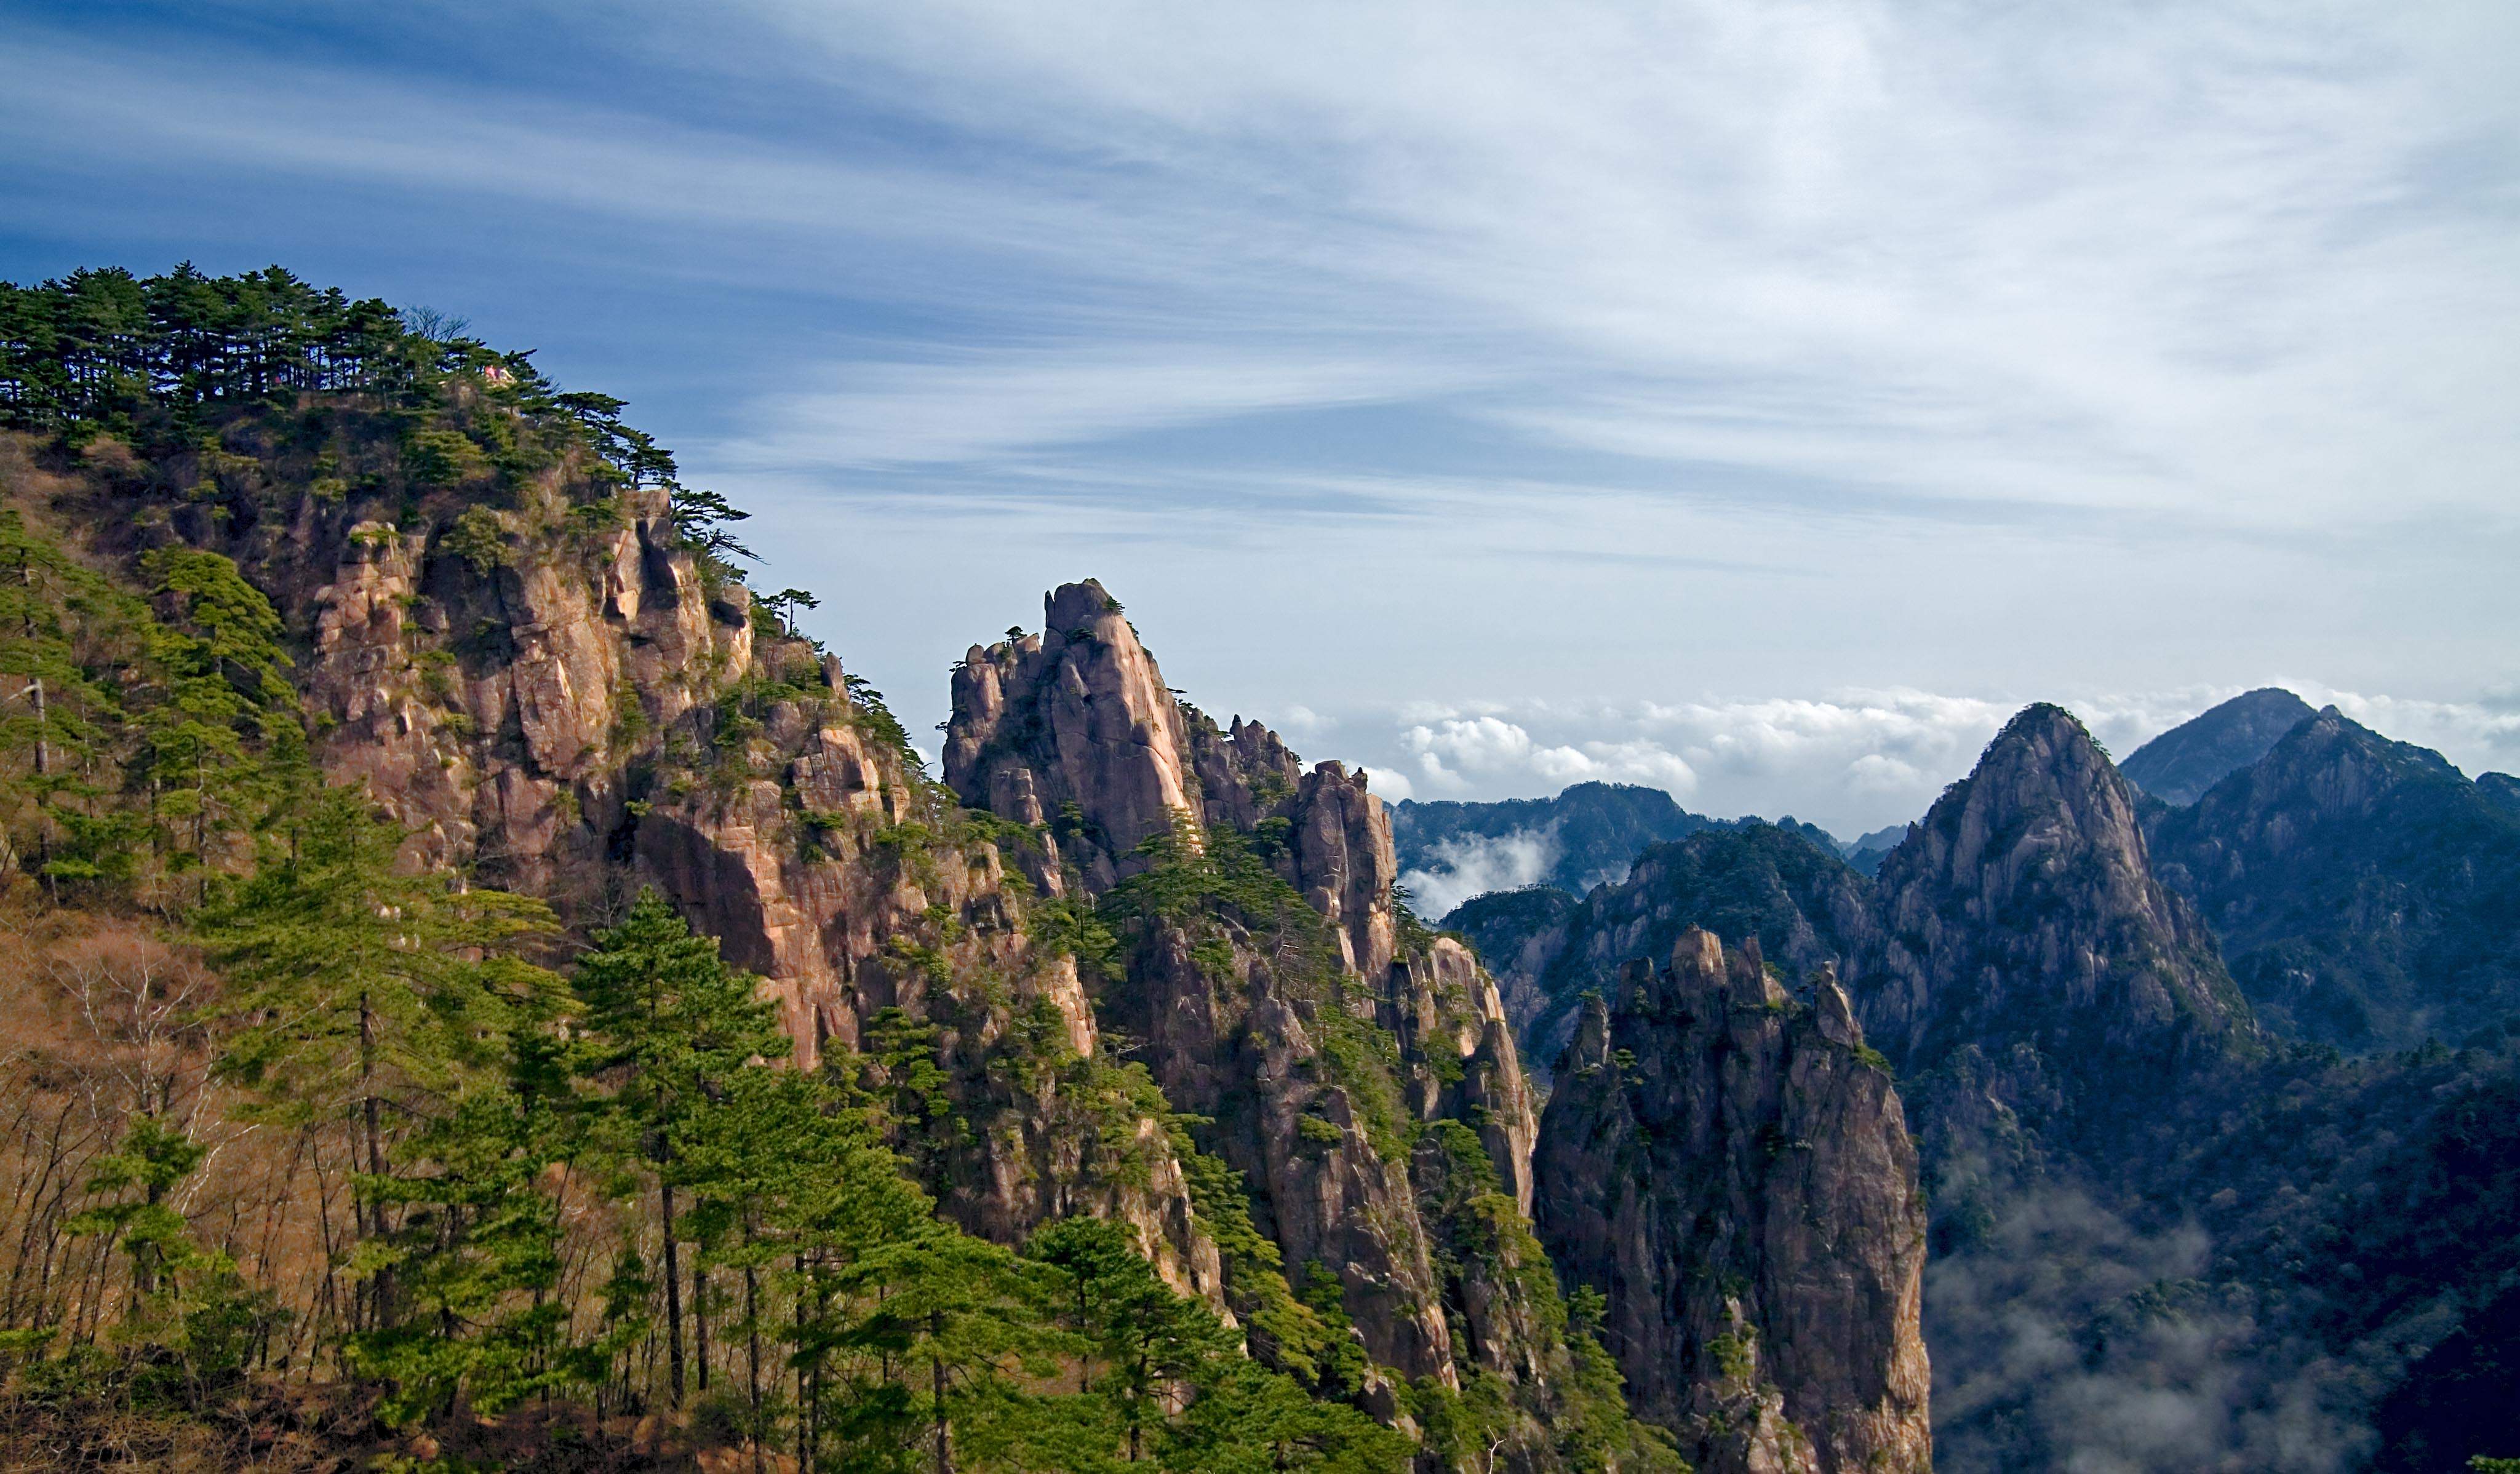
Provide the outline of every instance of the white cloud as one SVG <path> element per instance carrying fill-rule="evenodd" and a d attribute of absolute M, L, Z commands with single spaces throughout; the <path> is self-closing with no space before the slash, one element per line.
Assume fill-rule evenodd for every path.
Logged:
<path fill-rule="evenodd" d="M 1693 809 L 1719 817 L 1794 815 L 1846 838 L 1921 816 L 1945 785 L 1966 775 L 1995 734 L 2029 698 L 1991 698 L 1903 690 L 1845 692 L 1822 698 L 1715 699 L 1677 703 L 1464 702 L 1457 716 L 1423 704 L 1406 711 L 1401 726 L 1367 712 L 1324 728 L 1322 753 L 1408 754 L 1441 796 L 1487 799 L 1551 794 L 1571 782 L 1597 779 L 1663 787 Z M 2330 703 L 2384 735 L 2441 750 L 2471 774 L 2488 767 L 2520 768 L 2520 711 L 2488 703 L 2418 700 L 2340 691 L 2311 682 L 2280 682 L 2316 705 Z M 2243 689 L 2237 686 L 2051 697 L 2076 714 L 2118 756 Z"/>
<path fill-rule="evenodd" d="M 1490 715 L 1446 716 L 1413 726 L 1401 734 L 1401 746 L 1416 758 L 1418 769 L 1434 787 L 1464 792 L 1476 779 L 1533 775 L 1560 785 L 1587 781 L 1640 782 L 1686 794 L 1695 789 L 1696 777 L 1686 760 L 1654 740 L 1635 738 L 1557 743 L 1536 742 L 1524 727 Z"/>
<path fill-rule="evenodd" d="M 1527 886 L 1547 876 L 1557 861 L 1559 851 L 1555 834 L 1549 829 L 1519 830 L 1502 836 L 1459 835 L 1433 846 L 1428 853 L 1432 865 L 1405 872 L 1399 882 L 1411 891 L 1415 910 L 1423 917 L 1441 918 L 1467 899 L 1494 891 Z"/>
<path fill-rule="evenodd" d="M 1568 443 L 1676 464 L 1716 463 L 1957 498 L 2188 510 L 2274 527 L 2373 513 L 2377 477 L 2398 502 L 2498 514 L 2520 437 L 2500 408 L 2520 363 L 2508 214 L 2476 173 L 2507 185 L 2520 112 L 2499 76 L 2515 22 L 2494 6 L 2319 16 L 2232 2 L 2138 19 L 2105 9 L 1996 13 L 1842 0 L 1782 8 L 1705 3 L 1535 16 L 1512 7 L 1116 4 L 1083 19 L 1007 0 L 918 7 L 781 4 L 755 7 L 814 52 L 864 67 L 898 105 L 1072 170 L 1083 160 L 1170 184 L 1180 213 L 1211 222 L 1229 269 L 1181 305 L 1199 315 L 1278 302 L 1286 331 L 1341 335 L 1365 320 L 1422 340 L 1462 336 L 1532 382 L 1494 415 Z"/>
<path fill-rule="evenodd" d="M 775 395 L 754 405 L 754 431 L 714 450 L 737 470 L 840 469 L 983 461 L 1172 424 L 1277 408 L 1360 403 L 1432 392 L 1461 380 L 1460 372 L 1375 360 L 1352 349 L 1302 355 L 1267 350 L 1222 351 L 1210 344 L 1146 344 L 1123 351 L 1040 349 L 956 354 L 946 363 L 855 362 L 823 371 L 815 389 Z"/>

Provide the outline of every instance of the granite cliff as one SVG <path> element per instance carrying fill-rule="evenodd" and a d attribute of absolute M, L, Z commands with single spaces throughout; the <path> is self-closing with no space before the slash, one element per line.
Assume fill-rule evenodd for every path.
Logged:
<path fill-rule="evenodd" d="M 1250 1184 L 1252 1220 L 1299 1280 L 1328 1280 L 1372 1363 L 1377 1405 L 1395 1416 L 1401 1400 L 1381 1376 L 1457 1395 L 1482 1384 L 1516 1410 L 1498 1452 L 1539 1467 L 1578 1382 L 1580 1356 L 1529 1228 L 1537 1104 L 1497 987 L 1466 947 L 1429 932 L 1399 904 L 1388 814 L 1362 775 L 1330 761 L 1306 769 L 1273 732 L 1238 717 L 1223 727 L 1173 694 L 1115 599 L 1090 579 L 1047 595 L 1044 631 L 970 649 L 957 671 L 945 753 L 946 780 L 967 802 L 1043 836 L 1026 858 L 1041 890 L 1097 906 L 1116 944 L 1090 980 L 1099 1014 L 1131 1044 L 1172 1105 L 1197 1119 L 1196 1138 Z"/>
<path fill-rule="evenodd" d="M 1169 1125 L 1111 1064 L 1068 953 L 1034 938 L 1031 891 L 1005 857 L 1024 839 L 965 815 L 922 774 L 890 713 L 831 655 L 770 619 L 728 566 L 696 545 L 661 488 L 625 486 L 612 469 L 517 403 L 515 380 L 485 368 L 450 376 L 439 400 L 446 423 L 507 438 L 513 472 L 474 464 L 457 475 L 411 452 L 406 424 L 347 403 L 233 416 L 199 450 L 142 462 L 109 442 L 65 475 L 21 459 L 13 492 L 41 500 L 44 515 L 101 529 L 95 552 L 129 567 L 158 548 L 206 548 L 231 558 L 279 613 L 325 780 L 360 783 L 409 834 L 405 862 L 548 897 L 573 925 L 605 924 L 642 884 L 653 884 L 778 999 L 801 1063 L 881 1034 L 898 1073 L 910 1051 L 930 1055 L 980 1132 L 927 1136 L 905 1115 L 899 1139 L 948 1213 L 972 1230 L 1012 1238 L 1050 1219 L 1082 1211 L 1123 1219 L 1175 1287 L 1220 1300 L 1219 1254 L 1194 1208 Z"/>
<path fill-rule="evenodd" d="M 1886 1063 L 1865 1045 L 1847 999 L 1824 966 L 1797 1000 L 1765 965 L 1755 940 L 1727 953 L 1712 933 L 1691 927 L 1677 938 L 1667 965 L 1632 961 L 1607 999 L 1591 993 L 1559 1067 L 1541 1137 L 1541 1236 L 1570 1278 L 1600 1289 L 1608 1306 L 1605 1327 L 1641 1413 L 1682 1431 L 1685 1452 L 1706 1471 L 1924 1469 L 1931 1467 L 1927 1361 L 1919 1321 L 1926 1227 L 1913 1151 Z"/>

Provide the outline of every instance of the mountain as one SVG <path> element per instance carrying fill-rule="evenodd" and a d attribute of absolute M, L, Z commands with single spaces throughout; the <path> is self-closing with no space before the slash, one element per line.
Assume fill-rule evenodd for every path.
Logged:
<path fill-rule="evenodd" d="M 2516 1351 L 2501 1302 L 2509 1232 L 2520 1225 L 2492 1106 L 2520 1079 L 2520 1051 L 2419 1052 L 2362 1064 L 2269 1041 L 2216 957 L 2211 933 L 2172 884 L 2178 866 L 2138 827 L 2140 814 L 2169 830 L 2193 813 L 2142 805 L 2077 722 L 2056 707 L 2032 707 L 2016 718 L 1881 868 L 1882 942 L 1854 961 L 1866 1033 L 1897 1065 L 1934 1215 L 1924 1320 L 1936 1366 L 1937 1456 L 1949 1470 L 2065 1466 L 2197 1468 L 2448 1467 L 2493 1444 L 2509 1420 L 2458 1423 L 2406 1359 L 2412 1347 L 2458 1379 L 2512 1362 Z M 2265 780 L 2310 752 L 2345 747 L 2308 787 L 2333 795 L 2373 789 L 2369 751 L 2327 715 L 2294 730 L 2252 771 Z M 2390 766 L 2408 782 L 2439 783 L 2435 762 L 2397 752 Z M 2215 791 L 2248 789 L 2244 772 Z"/>
<path fill-rule="evenodd" d="M 2520 1214 L 2495 1104 L 2520 1076 L 2520 1033 L 2481 1027 L 2466 1048 L 2350 1059 L 2272 1039 L 2219 959 L 2209 910 L 2189 904 L 2182 836 L 2224 822 L 2221 798 L 2179 811 L 2131 787 L 2070 714 L 2035 706 L 2019 714 L 1868 878 L 1797 835 L 1777 829 L 1708 830 L 1646 851 L 1626 880 L 1579 899 L 1541 887 L 1479 898 L 1447 917 L 1491 960 L 1532 1058 L 1581 1038 L 1585 1063 L 1625 1049 L 1645 1085 L 1688 1076 L 1688 1055 L 1636 1044 L 1690 1010 L 1631 1009 L 1618 1044 L 1588 1034 L 1586 993 L 1603 1000 L 1605 1030 L 1635 991 L 1636 959 L 1667 955 L 1694 924 L 1781 962 L 1788 978 L 1833 961 L 1872 1046 L 1891 1061 L 1931 1216 L 1921 1321 L 1932 1358 L 1935 1465 L 1951 1472 L 2031 1468 L 2448 1468 L 2516 1442 L 2498 1404 L 2467 1393 L 2520 1362 L 2504 1277 Z M 2351 860 L 2374 845 L 2455 855 L 2458 874 L 2492 872 L 2481 844 L 2434 849 L 2455 827 L 2379 800 L 2336 812 L 2316 852 Z M 2420 756 L 2297 779 L 2304 793 L 2387 795 L 2381 771 L 2473 824 L 2493 795 Z M 1589 1189 L 1565 1189 L 1598 1220 L 1631 1224 L 1677 1182 L 1727 1181 L 1704 1164 L 1690 1171 L 1591 1168 Z M 2416 905 L 2358 917 L 2311 879 L 2269 881 L 2267 895 L 2310 885 L 2313 899 L 2270 923 L 2295 938 L 2351 937 L 2429 914 Z M 1551 1174 L 1562 1169 L 1559 1111 L 1621 1122 L 1597 1078 L 1559 1074 L 1541 1129 L 1542 1229 L 1552 1244 Z M 1619 1232 L 1563 1263 L 1619 1265 L 1626 1280 L 1663 1284 L 1649 1241 Z M 1728 1428 L 1776 1426 L 1754 1385 L 1727 1393 Z M 2312 724 L 2268 754 L 2261 777 L 2291 769 L 2290 748 L 2353 736 Z M 1652 1144 L 1723 1115 L 1703 1103 L 1638 1137 Z M 2309 810 L 2267 810 L 2265 834 L 2315 834 Z M 2447 947 L 2412 974 L 2429 981 L 2459 960 Z"/>
<path fill-rule="evenodd" d="M 2224 702 L 2142 744 L 2119 766 L 2125 777 L 2144 791 L 2175 805 L 2189 805 L 2228 774 L 2255 763 L 2290 730 L 2314 714 L 2310 706 L 2290 692 L 2270 688 L 2252 691 Z"/>
<path fill-rule="evenodd" d="M 1719 823 L 1684 810 L 1663 789 L 1594 782 L 1571 785 L 1552 798 L 1485 802 L 1404 800 L 1392 808 L 1392 826 L 1398 862 L 1414 885 L 1435 900 L 1437 913 L 1473 894 L 1544 882 L 1580 896 L 1596 884 L 1623 876 L 1636 855 L 1649 844 L 1680 838 Z"/>
<path fill-rule="evenodd" d="M 2481 795 L 2507 811 L 2520 812 L 2520 779 L 2498 771 L 2479 774 L 2474 782 Z"/>
<path fill-rule="evenodd" d="M 1756 945 L 1799 975 L 1847 957 L 1876 929 L 1867 879 L 1806 834 L 1763 823 L 1712 828 L 1642 852 L 1626 879 L 1559 907 L 1547 891 L 1507 892 L 1469 902 L 1445 919 L 1446 926 L 1464 931 L 1495 966 L 1508 1012 L 1525 1030 L 1526 1057 L 1553 1059 L 1566 1043 L 1584 993 L 1609 993 L 1624 966 L 1637 957 L 1664 957 L 1685 933 L 1697 928 Z"/>
<path fill-rule="evenodd" d="M 2499 800 L 2495 785 L 2469 782 L 2436 752 L 2382 737 L 2330 707 L 2290 731 L 2257 762 L 2224 778 L 2190 807 L 2155 816 L 2152 838 L 2169 882 L 2192 900 L 2219 932 L 2233 973 L 2269 1026 L 2291 1037 L 2354 1051 L 2411 1048 L 2432 1037 L 2453 1042 L 2520 1019 L 2520 814 Z"/>
<path fill-rule="evenodd" d="M 2153 875 L 2133 791 L 2079 722 L 2058 706 L 2026 707 L 1996 737 L 1969 777 L 1951 787 L 1882 865 L 1878 879 L 1882 939 L 1855 964 L 1851 978 L 1868 1036 L 1898 1066 L 1930 1142 L 1942 1131 L 1969 1137 L 2001 1155 L 2024 1150 L 2031 1139 L 2078 1151 L 2105 1150 L 2104 1140 L 2141 1125 L 2118 1109 L 2130 1083 L 2174 1081 L 2258 1048 L 2258 1029 L 2195 913 Z"/>
<path fill-rule="evenodd" d="M 1754 940 L 1729 952 L 1712 933 L 1691 927 L 1677 938 L 1665 966 L 1644 959 L 1624 966 L 1613 991 L 1588 994 L 1541 1128 L 1539 1232 L 1569 1278 L 1607 1291 L 1606 1331 L 1640 1413 L 1683 1432 L 1683 1451 L 1702 1472 L 1925 1470 L 1932 1466 L 1927 1357 L 1918 1321 L 1926 1222 L 1914 1157 L 1886 1063 L 1865 1046 L 1845 996 L 1823 966 L 1798 1000 L 1770 972 Z"/>
<path fill-rule="evenodd" d="M 1866 874 L 1877 873 L 1881 861 L 1905 838 L 1910 826 L 1903 824 L 1885 826 L 1841 845 L 1841 851 L 1851 867 Z"/>
<path fill-rule="evenodd" d="M 959 672 L 941 784 L 877 693 L 742 582 L 736 508 L 689 486 L 608 395 L 560 392 L 521 355 L 417 333 L 382 303 L 350 304 L 275 273 L 239 281 L 181 273 L 144 283 L 115 272 L 0 293 L 0 540 L 10 555 L 0 656 L 16 704 L 0 731 L 0 901 L 40 927 L 40 967 L 153 998 L 170 975 L 148 927 L 217 922 L 236 979 L 187 960 L 181 1016 L 134 1074 L 122 1023 L 7 979 L 12 1035 L 45 1042 L 0 1060 L 18 1122 L 0 1140 L 7 1177 L 57 1185 L 0 1239 L 22 1295 L 6 1311 L 12 1369 L 51 1367 L 104 1401 L 33 1403 L 0 1385 L 0 1460 L 88 1438 L 88 1416 L 165 1418 L 189 1440 L 282 1404 L 302 1462 L 517 1462 L 550 1447 L 551 1468 L 764 1461 L 1062 1469 L 1142 1450 L 1156 1467 L 1215 1467 L 1220 1454 L 1374 1470 L 1676 1468 L 1668 1438 L 1630 1417 L 1609 1359 L 1570 1310 L 1530 1226 L 1538 1103 L 1493 983 L 1469 952 L 1398 906 L 1388 819 L 1362 777 L 1174 700 L 1115 601 L 1090 581 L 1049 595 L 1043 631 L 974 650 Z M 123 1223 L 135 1169 L 181 1183 L 198 1219 L 159 1207 L 121 1244 L 79 1228 L 88 1207 Z M 373 1080 L 276 1111 L 281 1130 L 230 1119 L 248 1096 Z M 328 1062 L 211 1081 L 244 1041 Z M 79 1331 L 134 1351 L 50 1357 L 75 1290 Z M 321 986 L 322 1027 L 245 999 Z M 61 323 L 116 323 L 110 372 Z M 178 1396 L 134 1392 L 161 1354 L 189 1368 Z M 1128 1384 L 1112 1336 L 1153 1360 Z"/>
<path fill-rule="evenodd" d="M 940 782 L 877 692 L 743 579 L 739 510 L 693 486 L 609 395 L 561 391 L 530 361 L 270 272 L 216 280 L 186 269 L 146 281 L 108 271 L 0 295 L 0 993 L 2 1099 L 0 1465 L 167 1468 L 1312 1467 L 1411 1474 L 1705 1469 L 2438 1469 L 2520 1442 L 2503 1387 L 2520 1358 L 2520 1030 L 2499 1021 L 2506 791 L 2323 712 L 2182 810 L 2134 790 L 2066 712 L 2026 709 L 1868 877 L 1810 826 L 1710 825 L 1641 850 L 1621 882 L 1484 895 L 1430 931 L 1405 904 L 1392 818 L 1360 775 L 1173 693 L 1120 603 L 1092 579 L 1051 591 L 1040 629 L 972 648 L 956 670 Z M 2374 1031 L 2475 1022 L 2450 1044 L 2356 1054 L 2282 1039 L 2332 993 L 2356 999 Z M 2296 959 L 2318 987 L 2241 970 L 2280 1026 L 2270 1040 L 2216 960 L 2211 919 L 2238 959 Z"/>
<path fill-rule="evenodd" d="M 1571 785 L 1552 798 L 1486 802 L 1403 800 L 1391 810 L 1396 854 L 1405 881 L 1432 916 L 1491 891 L 1544 884 L 1580 897 L 1598 884 L 1618 881 L 1644 848 L 1710 829 L 1769 825 L 1757 815 L 1722 821 L 1687 812 L 1661 789 L 1595 782 Z M 1834 853 L 1846 848 L 1824 829 L 1786 816 L 1774 824 Z"/>

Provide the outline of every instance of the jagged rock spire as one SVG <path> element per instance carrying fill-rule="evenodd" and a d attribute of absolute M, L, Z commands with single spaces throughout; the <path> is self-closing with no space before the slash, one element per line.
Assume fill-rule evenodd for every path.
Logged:
<path fill-rule="evenodd" d="M 1928 1366 L 1919 1325 L 1924 1211 L 1900 1100 L 1831 975 L 1814 977 L 1815 1002 L 1797 1003 L 1762 961 L 1754 941 L 1728 951 L 1712 933 L 1691 927 L 1679 937 L 1666 967 L 1637 960 L 1624 968 L 1613 998 L 1588 997 L 1556 1074 L 1536 1152 L 1540 1235 L 1567 1278 L 1602 1290 L 1608 1301 L 1603 1340 L 1617 1358 L 1638 1412 L 1679 1432 L 1686 1454 L 1707 1474 L 1929 1468 Z"/>

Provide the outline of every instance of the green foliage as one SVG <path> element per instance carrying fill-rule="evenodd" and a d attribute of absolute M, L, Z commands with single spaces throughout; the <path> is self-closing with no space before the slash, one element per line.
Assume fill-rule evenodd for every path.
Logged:
<path fill-rule="evenodd" d="M 0 284 L 0 424 L 22 428 L 124 427 L 158 403 L 193 410 L 208 404 L 261 399 L 303 390 L 389 390 L 407 385 L 439 345 L 415 339 L 392 309 L 380 300 L 351 301 L 337 290 L 317 290 L 277 267 L 230 278 L 208 278 L 185 263 L 164 276 L 143 280 L 117 269 L 85 271 L 32 288 Z"/>
<path fill-rule="evenodd" d="M 439 546 L 441 551 L 459 558 L 469 564 L 476 576 L 485 577 L 514 559 L 508 545 L 506 529 L 498 514 L 488 508 L 475 506 L 464 510 L 441 535 Z"/>
<path fill-rule="evenodd" d="M 408 431 L 401 448 L 404 466 L 417 482 L 426 487 L 453 487 L 481 478 L 490 471 L 490 461 L 472 439 L 458 429 L 425 425 Z"/>
<path fill-rule="evenodd" d="M 1257 855 L 1246 837 L 1224 826 L 1201 830 L 1184 818 L 1173 829 L 1148 839 L 1136 852 L 1148 867 L 1115 885 L 1102 900 L 1102 914 L 1114 933 L 1148 939 L 1161 925 L 1186 932 L 1193 960 L 1224 991 L 1241 991 L 1236 958 L 1245 954 L 1266 959 L 1278 997 L 1314 1005 L 1309 1022 L 1326 1081 L 1345 1091 L 1369 1140 L 1386 1162 L 1405 1161 L 1418 1125 L 1402 1103 L 1399 1085 L 1400 1053 L 1396 1039 L 1366 1016 L 1349 995 L 1357 985 L 1344 970 L 1337 940 L 1321 915 Z"/>

